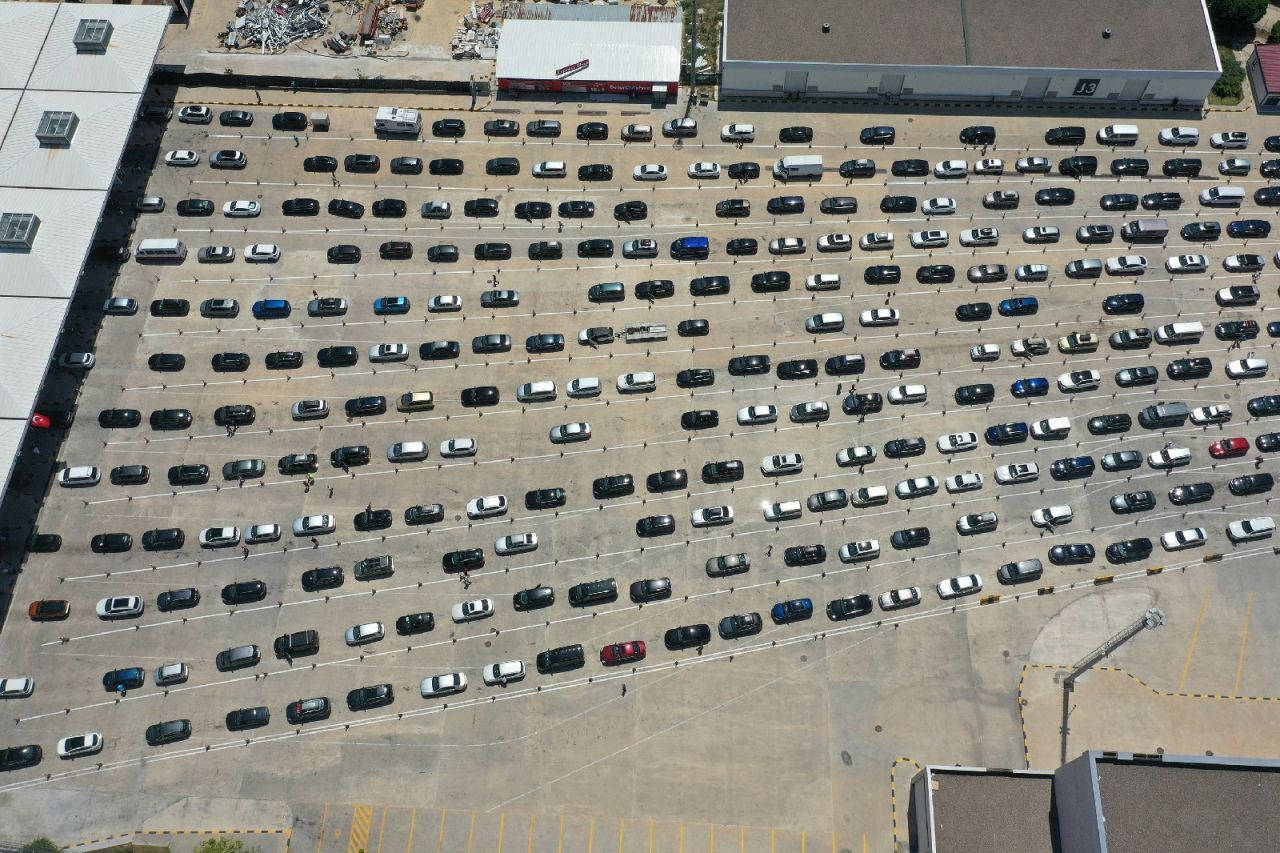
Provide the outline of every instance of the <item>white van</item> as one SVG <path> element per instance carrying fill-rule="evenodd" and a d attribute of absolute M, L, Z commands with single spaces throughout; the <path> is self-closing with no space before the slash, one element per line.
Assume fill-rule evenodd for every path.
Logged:
<path fill-rule="evenodd" d="M 420 461 L 426 459 L 428 455 L 427 445 L 421 441 L 406 441 L 392 444 L 387 451 L 387 457 L 389 462 L 401 462 Z"/>
<path fill-rule="evenodd" d="M 802 503 L 796 499 L 785 501 L 773 502 L 764 509 L 763 514 L 766 521 L 775 521 L 795 519 L 800 517 L 802 513 Z"/>
<path fill-rule="evenodd" d="M 1139 129 L 1136 125 L 1128 124 L 1113 124 L 1101 128 L 1097 133 L 1096 138 L 1099 143 L 1108 145 L 1131 144 L 1136 143 L 1139 137 Z"/>
<path fill-rule="evenodd" d="M 187 249 L 182 241 L 174 239 L 145 239 L 140 241 L 135 251 L 135 258 L 140 262 L 163 260 L 184 260 L 187 255 Z"/>
<path fill-rule="evenodd" d="M 542 380 L 522 384 L 517 388 L 516 393 L 517 400 L 521 402 L 538 402 L 556 400 L 557 390 L 555 382 L 550 380 Z"/>
<path fill-rule="evenodd" d="M 1169 225 L 1167 220 L 1162 218 L 1152 218 L 1127 221 L 1121 228 L 1121 236 L 1125 239 L 1131 241 L 1157 241 L 1164 240 L 1169 232 Z"/>
<path fill-rule="evenodd" d="M 410 108 L 380 107 L 377 112 L 374 123 L 375 132 L 417 135 L 421 131 L 422 117 L 418 110 Z M 312 124 L 316 124 L 313 117 Z"/>
<path fill-rule="evenodd" d="M 858 507 L 867 507 L 887 503 L 889 495 L 887 487 L 881 486 L 858 487 L 851 495 L 851 503 Z"/>
<path fill-rule="evenodd" d="M 621 139 L 628 141 L 651 141 L 653 137 L 653 131 L 651 125 L 641 124 L 628 124 L 621 129 Z"/>
<path fill-rule="evenodd" d="M 811 316 L 805 322 L 806 332 L 813 333 L 839 332 L 845 328 L 845 317 L 839 312 L 825 312 Z"/>
<path fill-rule="evenodd" d="M 1204 333 L 1204 325 L 1198 321 L 1173 322 L 1156 328 L 1155 336 L 1156 340 L 1161 343 L 1171 344 L 1199 342 Z"/>
<path fill-rule="evenodd" d="M 1245 195 L 1244 191 L 1241 187 L 1233 186 L 1215 186 L 1200 191 L 1199 200 L 1201 204 L 1211 206 L 1240 206 L 1243 202 Z"/>
<path fill-rule="evenodd" d="M 545 161 L 537 164 L 533 167 L 532 172 L 533 177 L 544 178 L 564 178 L 567 174 L 567 167 L 565 161 Z"/>
<path fill-rule="evenodd" d="M 429 410 L 434 407 L 433 393 L 429 391 L 421 392 L 404 392 L 398 399 L 397 410 L 403 412 L 409 412 Z"/>
<path fill-rule="evenodd" d="M 1064 438 L 1069 434 L 1071 427 L 1070 418 L 1060 416 L 1051 418 L 1042 419 L 1031 426 L 1031 434 L 1038 439 L 1047 439 Z"/>
<path fill-rule="evenodd" d="M 927 399 L 927 387 L 922 384 L 897 385 L 888 391 L 887 396 L 890 403 L 897 404 L 923 402 Z"/>
<path fill-rule="evenodd" d="M 58 473 L 59 486 L 71 488 L 97 485 L 100 480 L 100 472 L 98 468 L 93 466 L 79 466 L 65 468 Z"/>

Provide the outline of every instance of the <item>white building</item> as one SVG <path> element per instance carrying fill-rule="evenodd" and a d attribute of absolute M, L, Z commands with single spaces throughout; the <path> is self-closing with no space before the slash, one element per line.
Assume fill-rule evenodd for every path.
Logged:
<path fill-rule="evenodd" d="M 1066 103 L 1074 105 L 1201 105 L 1221 72 L 1203 0 L 821 0 L 793 0 L 781 6 L 774 0 L 726 0 L 721 51 L 722 94 L 727 97 L 821 98 L 860 99 L 882 102 L 931 101 Z"/>

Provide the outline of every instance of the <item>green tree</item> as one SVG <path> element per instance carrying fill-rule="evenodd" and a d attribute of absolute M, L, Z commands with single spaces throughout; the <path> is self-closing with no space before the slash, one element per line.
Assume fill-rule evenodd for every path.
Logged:
<path fill-rule="evenodd" d="M 1280 19 L 1272 27 L 1268 39 L 1268 43 L 1271 44 L 1280 43 Z"/>
<path fill-rule="evenodd" d="M 58 849 L 57 845 L 50 839 L 42 836 L 34 839 L 26 844 L 22 849 L 22 853 L 57 853 Z"/>
<path fill-rule="evenodd" d="M 249 847 L 242 840 L 221 836 L 214 836 L 204 841 L 195 848 L 195 853 L 258 853 L 258 847 Z"/>
<path fill-rule="evenodd" d="M 1220 77 L 1213 87 L 1213 93 L 1224 100 L 1239 101 L 1243 96 L 1243 83 L 1245 75 L 1244 69 L 1236 59 L 1234 53 L 1227 48 L 1219 47 L 1218 52 L 1223 71 Z"/>
<path fill-rule="evenodd" d="M 1268 0 L 1208 0 L 1208 7 L 1211 18 L 1216 27 L 1226 31 L 1230 31 L 1249 26 L 1255 23 L 1264 15 L 1268 5 Z"/>

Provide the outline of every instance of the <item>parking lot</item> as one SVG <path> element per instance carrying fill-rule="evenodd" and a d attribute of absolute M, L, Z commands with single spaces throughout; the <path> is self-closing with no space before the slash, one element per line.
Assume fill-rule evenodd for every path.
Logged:
<path fill-rule="evenodd" d="M 181 240 L 186 260 L 123 263 L 112 294 L 136 300 L 137 313 L 103 318 L 61 462 L 97 468 L 100 483 L 50 490 L 38 531 L 63 537 L 60 551 L 29 555 L 2 640 L 3 676 L 34 676 L 35 695 L 10 701 L 3 745 L 41 744 L 42 764 L 5 774 L 0 789 L 16 799 L 45 779 L 87 792 L 193 786 L 205 796 L 633 816 L 809 831 L 842 847 L 888 842 L 884 780 L 895 757 L 1021 767 L 1009 686 L 1044 625 L 1102 575 L 1150 587 L 1166 609 L 1197 605 L 1205 554 L 1253 573 L 1274 562 L 1271 537 L 1232 543 L 1227 524 L 1268 517 L 1280 410 L 1272 359 L 1276 239 L 1228 234 L 1232 220 L 1276 220 L 1259 167 L 1274 158 L 1255 129 L 1242 150 L 1214 150 L 1209 134 L 1246 128 L 1211 115 L 1193 146 L 1160 146 L 1161 123 L 1143 120 L 1137 144 L 1112 148 L 1094 141 L 1103 119 L 995 121 L 995 144 L 961 144 L 962 119 L 821 115 L 812 144 L 778 144 L 788 113 L 702 114 L 697 137 L 622 142 L 623 115 L 607 115 L 608 140 L 578 141 L 571 113 L 557 139 L 526 135 L 524 112 L 517 137 L 485 136 L 482 114 L 428 113 L 420 139 L 374 134 L 374 108 L 338 111 L 329 133 L 272 131 L 270 109 L 255 108 L 252 128 L 153 122 L 138 132 L 161 135 L 146 195 L 164 198 L 164 211 L 139 213 L 132 240 Z M 1104 195 L 1180 192 L 1178 209 L 1103 210 Z M 821 179 L 780 182 L 770 172 L 779 157 L 822 155 Z M 461 175 L 393 174 L 395 157 L 461 159 Z M 1199 322 L 1203 334 L 1126 346 L 1112 334 Z M 106 741 L 97 757 L 58 761 L 57 739 L 94 730 Z M 538 652 L 580 643 L 584 666 L 541 675 Z M 68 619 L 35 624 L 16 609 L 41 598 L 69 601 Z M 143 667 L 146 684 L 116 695 L 101 686 L 106 671 Z M 147 725 L 189 719 L 189 739 L 149 747 Z M 571 605 L 572 586 L 614 578 L 617 598 Z M 1143 407 L 1180 400 L 1195 412 L 1147 427 L 1138 422 Z M 314 654 L 272 654 L 278 635 L 315 629 Z M 285 706 L 315 696 L 329 699 L 324 720 L 287 722 Z M 138 595 L 142 615 L 99 619 L 100 598 Z M 461 672 L 465 692 L 424 698 L 422 679 Z M 1166 219 L 1168 236 L 1126 242 L 1125 222 Z M 1164 178 L 1160 164 L 1173 157 L 1203 159 L 1200 178 Z M 909 196 L 946 213 L 880 212 L 884 196 Z M 256 643 L 260 660 L 219 672 L 218 653 Z M 267 707 L 264 727 L 228 732 L 230 711 Z M 350 709 L 349 690 L 386 684 L 380 708 Z M 706 236 L 707 259 L 673 259 L 673 240 Z M 1202 205 L 1201 190 L 1243 187 L 1240 207 Z M 1097 176 L 1063 177 L 1060 158 L 1097 156 Z M 1045 130 L 1082 122 L 1082 145 L 1047 145 Z M 543 585 L 555 590 L 547 606 L 517 610 L 512 596 Z M 161 612 L 158 594 L 194 587 L 196 606 Z M 1110 176 L 1112 158 L 1148 158 L 1150 175 Z M 145 550 L 148 530 L 181 528 L 179 548 Z M 101 428 L 98 411 L 137 409 L 139 426 Z M 754 122 L 754 142 L 721 142 L 721 124 Z M 129 533 L 124 553 L 93 553 L 92 536 Z M 893 145 L 860 145 L 861 128 L 894 124 Z M 224 148 L 244 153 L 243 168 L 211 169 L 209 155 Z M 340 567 L 339 586 L 303 585 L 307 570 Z M 207 465 L 208 482 L 173 483 L 174 466 Z M 113 468 L 147 465 L 147 482 L 114 485 Z M 186 681 L 157 687 L 155 668 L 185 662 Z M 461 138 L 433 138 L 431 121 L 464 118 Z M 356 363 L 321 365 L 321 349 L 353 346 Z M 1000 567 L 1034 558 L 1043 574 L 998 578 Z M 1069 277 L 1064 268 L 1080 258 L 1103 262 L 1098 277 Z M 1262 270 L 1230 272 L 1223 264 L 1241 253 L 1262 256 Z M 1204 271 L 1170 272 L 1165 259 L 1203 254 Z M 892 161 L 926 159 L 927 176 L 893 176 Z M 624 258 L 624 242 L 655 240 L 656 258 Z M 259 300 L 288 300 L 288 317 L 254 317 Z M 1217 239 L 1185 239 L 1184 225 L 1221 222 Z M 728 291 L 699 295 L 692 279 L 727 275 Z M 392 570 L 361 580 L 358 562 L 386 555 Z M 510 260 L 476 260 L 476 246 L 509 243 Z M 1112 225 L 1108 243 L 1082 244 L 1077 228 Z M 203 530 L 236 527 L 225 547 L 201 547 Z M 182 316 L 153 316 L 152 300 L 187 300 Z M 737 162 L 759 163 L 760 178 L 735 182 L 726 172 Z M 873 158 L 870 177 L 841 178 L 840 164 Z M 636 285 L 665 279 L 673 295 L 638 299 Z M 955 281 L 920 281 L 920 267 L 952 265 Z M 549 202 L 549 218 L 516 218 L 517 203 Z M 518 175 L 486 175 L 487 161 L 518 157 Z M 612 240 L 610 256 L 580 257 L 581 240 Z M 592 300 L 589 287 L 621 281 L 623 299 Z M 212 216 L 177 215 L 187 198 L 211 200 Z M 315 198 L 316 215 L 283 215 L 283 202 Z M 231 246 L 234 261 L 200 263 L 204 246 Z M 564 256 L 529 259 L 535 241 L 559 241 Z M 1198 568 L 1180 579 L 1147 579 L 1152 566 Z M 518 387 L 553 382 L 553 398 L 519 399 Z M 1252 160 L 1246 176 L 1217 174 L 1227 156 Z M 377 171 L 349 172 L 350 154 L 377 154 Z M 325 400 L 325 417 L 294 417 L 298 401 Z M 778 196 L 802 196 L 803 212 L 769 213 Z M 566 178 L 534 177 L 535 163 L 564 161 Z M 278 540 L 245 543 L 253 525 L 278 525 Z M 578 181 L 578 168 L 611 165 L 611 180 Z M 274 244 L 278 261 L 247 261 L 248 246 Z M 347 629 L 380 622 L 372 641 L 348 643 Z M 412 258 L 380 258 L 387 241 L 408 241 Z M 165 165 L 165 151 L 197 151 L 195 166 Z M 644 201 L 641 219 L 616 219 L 615 204 Z M 495 199 L 497 216 L 468 216 L 472 199 Z M 1048 157 L 1049 174 L 1019 172 L 1023 157 Z M 621 660 L 605 666 L 601 649 L 638 640 Z M 404 217 L 373 215 L 382 199 L 403 200 Z M 719 573 L 714 560 L 743 554 L 747 570 Z M 1027 242 L 1025 229 L 1059 228 L 1057 242 Z M 483 598 L 479 619 L 455 619 L 454 607 Z M 233 201 L 257 201 L 258 216 L 223 215 Z M 569 201 L 594 203 L 592 217 L 559 216 Z M 328 213 L 334 199 L 363 206 L 361 218 Z M 892 247 L 861 249 L 860 237 L 887 231 Z M 1037 191 L 1071 189 L 1068 203 L 1038 203 Z M 688 177 L 694 162 L 719 164 L 719 178 Z M 964 175 L 934 177 L 938 162 L 961 159 Z M 1019 193 L 1012 208 L 983 201 L 993 190 Z M 281 466 L 288 454 L 315 454 L 315 468 Z M 449 218 L 423 218 L 423 204 L 448 201 Z M 333 173 L 303 169 L 311 156 L 335 158 Z M 748 201 L 743 216 L 716 215 L 728 198 Z M 645 164 L 665 166 L 665 181 L 632 177 Z M 795 255 L 771 252 L 769 241 L 800 238 Z M 755 254 L 729 254 L 729 240 L 757 240 Z M 736 638 L 720 620 L 755 613 Z M 982 158 L 1000 158 L 1001 174 L 973 174 Z M 439 245 L 457 246 L 457 261 L 427 260 Z M 1159 378 L 1127 380 L 1115 374 L 1147 366 Z M 489 665 L 522 662 L 487 685 Z M 237 602 L 226 585 L 261 580 Z M 153 411 L 188 410 L 162 429 Z M 467 503 L 504 495 L 501 512 Z M 301 365 L 279 367 L 279 352 L 300 352 Z M 484 562 L 450 564 L 472 548 Z M 519 294 L 491 308 L 495 289 Z M 937 586 L 956 577 L 953 602 Z M 341 297 L 345 313 L 316 305 Z"/>

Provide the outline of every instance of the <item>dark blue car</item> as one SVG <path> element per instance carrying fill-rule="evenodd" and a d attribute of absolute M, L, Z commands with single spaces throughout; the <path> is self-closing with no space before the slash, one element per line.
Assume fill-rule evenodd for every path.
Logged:
<path fill-rule="evenodd" d="M 1033 315 L 1038 312 L 1038 298 L 1029 296 L 1005 299 L 1000 302 L 998 308 L 1000 314 L 1005 317 Z"/>
<path fill-rule="evenodd" d="M 771 610 L 771 616 L 775 623 L 782 624 L 811 618 L 813 611 L 813 606 L 811 600 L 807 598 L 802 598 L 776 603 Z"/>
<path fill-rule="evenodd" d="M 989 444 L 1000 445 L 1026 441 L 1028 436 L 1028 425 L 1024 422 L 1010 422 L 991 426 L 986 429 L 985 436 Z"/>
<path fill-rule="evenodd" d="M 1267 238 L 1271 231 L 1271 224 L 1265 220 L 1253 219 L 1231 221 L 1227 227 L 1227 234 L 1234 238 L 1246 239 L 1251 238 Z"/>
<path fill-rule="evenodd" d="M 143 686 L 145 679 L 145 670 L 139 666 L 109 671 L 103 677 L 102 681 L 104 689 L 108 692 L 115 692 L 121 689 L 133 689 Z"/>
<path fill-rule="evenodd" d="M 1051 464 L 1051 475 L 1056 480 L 1067 480 L 1087 477 L 1093 474 L 1095 467 L 1095 462 L 1091 456 L 1079 456 L 1056 460 Z"/>
<path fill-rule="evenodd" d="M 1016 380 L 1011 386 L 1011 393 L 1018 398 L 1047 395 L 1049 389 L 1049 381 L 1041 376 Z"/>
<path fill-rule="evenodd" d="M 375 315 L 390 315 L 405 314 L 409 312 L 410 308 L 410 301 L 408 297 L 400 296 L 395 296 L 391 297 L 380 297 L 374 300 L 373 307 Z"/>
<path fill-rule="evenodd" d="M 1141 312 L 1145 305 L 1145 300 L 1142 294 L 1136 293 L 1127 293 L 1108 296 L 1104 299 L 1103 306 L 1104 312 L 1110 314 L 1128 314 Z"/>

